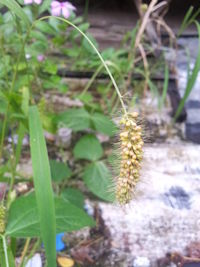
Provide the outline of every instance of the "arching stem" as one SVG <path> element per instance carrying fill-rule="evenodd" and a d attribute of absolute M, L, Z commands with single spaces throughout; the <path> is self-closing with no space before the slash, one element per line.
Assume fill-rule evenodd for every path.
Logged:
<path fill-rule="evenodd" d="M 93 49 L 98 56 L 106 70 L 111 80 L 119 98 L 124 113 L 127 114 L 126 108 L 122 98 L 123 98 L 121 94 L 113 76 L 110 70 L 105 61 L 98 50 L 93 43 L 85 33 L 81 30 L 74 24 L 68 20 L 60 17 L 49 16 L 45 16 L 35 21 L 32 26 L 33 27 L 35 23 L 37 23 L 39 21 L 45 20 L 50 18 L 53 17 L 57 19 L 66 23 L 74 28 L 86 39 Z"/>

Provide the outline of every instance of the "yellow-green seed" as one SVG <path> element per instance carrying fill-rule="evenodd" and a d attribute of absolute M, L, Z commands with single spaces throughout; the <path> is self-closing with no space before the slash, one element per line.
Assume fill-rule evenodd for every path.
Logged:
<path fill-rule="evenodd" d="M 120 122 L 121 126 L 120 141 L 121 139 L 121 165 L 120 174 L 117 182 L 116 191 L 116 198 L 120 204 L 124 204 L 128 203 L 131 199 L 132 193 L 139 179 L 139 171 L 141 167 L 142 153 L 143 146 L 142 133 L 142 128 L 137 125 L 138 112 L 134 112 L 127 115 L 122 118 Z"/>
<path fill-rule="evenodd" d="M 6 222 L 5 223 L 6 215 L 6 209 L 3 204 L 0 204 L 0 234 L 3 234 L 5 232 L 5 228 Z"/>

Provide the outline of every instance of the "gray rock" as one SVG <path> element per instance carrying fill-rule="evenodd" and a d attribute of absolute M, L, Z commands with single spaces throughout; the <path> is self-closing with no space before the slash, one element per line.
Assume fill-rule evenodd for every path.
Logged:
<path fill-rule="evenodd" d="M 68 128 L 66 128 L 62 127 L 64 128 L 59 128 L 56 136 L 56 145 L 59 146 L 63 147 L 64 148 L 68 148 L 70 146 L 71 142 L 72 134 L 72 130 Z"/>
<path fill-rule="evenodd" d="M 141 175 L 141 180 L 134 195 L 134 198 L 130 204 L 124 207 L 119 206 L 106 203 L 100 203 L 100 207 L 102 211 L 102 216 L 111 233 L 111 237 L 116 250 L 118 249 L 119 253 L 129 251 L 129 257 L 133 258 L 138 257 L 147 257 L 151 262 L 152 266 L 156 266 L 155 263 L 158 258 L 162 258 L 166 253 L 177 251 L 183 254 L 186 247 L 189 243 L 200 240 L 200 216 L 199 212 L 200 194 L 200 168 L 199 164 L 200 146 L 192 143 L 183 143 L 179 141 L 179 143 L 157 144 L 146 146 L 144 155 L 143 169 Z M 164 203 L 163 195 L 167 198 L 168 204 Z M 125 240 L 124 236 L 128 237 Z"/>
<path fill-rule="evenodd" d="M 182 97 L 184 96 L 185 90 L 187 86 L 188 78 L 188 52 L 190 56 L 190 74 L 194 66 L 197 55 L 198 49 L 198 38 L 180 38 L 177 43 L 182 46 L 182 49 L 179 49 L 177 57 L 177 74 L 178 88 Z M 185 106 L 187 117 L 185 131 L 185 135 L 188 140 L 198 143 L 200 143 L 200 97 L 199 99 L 200 93 L 200 73 L 199 73 L 196 80 L 194 85 L 186 101 Z M 187 48 L 187 53 L 186 51 Z"/>
<path fill-rule="evenodd" d="M 40 254 L 36 253 L 38 254 L 36 254 L 27 262 L 26 267 L 42 267 L 42 262 Z"/>
<path fill-rule="evenodd" d="M 138 257 L 134 259 L 133 264 L 132 266 L 135 267 L 150 267 L 150 262 L 148 258 L 146 257 Z"/>
<path fill-rule="evenodd" d="M 190 124 L 192 123 L 186 123 L 186 129 L 185 134 L 187 139 L 199 144 L 200 144 L 200 123 Z"/>
<path fill-rule="evenodd" d="M 184 189 L 179 186 L 175 186 L 170 188 L 169 192 L 165 193 L 163 198 L 165 203 L 173 208 L 182 209 L 190 209 L 190 196 L 186 193 Z"/>

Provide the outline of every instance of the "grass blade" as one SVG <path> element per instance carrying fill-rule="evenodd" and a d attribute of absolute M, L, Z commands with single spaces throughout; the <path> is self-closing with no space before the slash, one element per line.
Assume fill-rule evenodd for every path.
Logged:
<path fill-rule="evenodd" d="M 44 0 L 43 2 L 39 7 L 39 14 L 41 14 L 45 11 L 47 10 L 51 3 L 51 0 Z"/>
<path fill-rule="evenodd" d="M 20 6 L 15 0 L 0 0 L 0 3 L 4 5 L 13 12 L 20 18 L 22 19 L 22 20 L 26 25 L 28 28 L 30 25 L 30 23 L 28 18 L 26 14 Z"/>
<path fill-rule="evenodd" d="M 196 20 L 200 13 L 200 8 L 197 9 L 197 10 L 192 16 L 189 21 L 190 24 L 194 22 Z"/>
<path fill-rule="evenodd" d="M 48 157 L 47 150 L 42 127 L 38 110 L 36 106 L 32 106 L 29 110 L 29 123 L 31 155 L 32 160 L 34 184 L 40 223 L 40 227 L 42 240 L 45 248 L 48 265 L 48 267 L 56 267 L 56 230 L 55 209 L 54 205 L 53 192 L 51 184 L 51 179 L 49 162 Z"/>
<path fill-rule="evenodd" d="M 169 69 L 166 63 L 165 67 L 164 80 L 162 95 L 161 98 L 159 102 L 159 107 L 160 111 L 162 107 L 163 107 L 165 99 L 166 99 L 167 92 L 168 88 L 169 78 Z"/>
<path fill-rule="evenodd" d="M 183 97 L 179 105 L 175 114 L 174 121 L 177 119 L 181 112 L 187 99 L 189 96 L 192 90 L 194 85 L 197 78 L 198 73 L 200 69 L 200 24 L 197 22 L 195 22 L 197 27 L 198 33 L 199 44 L 198 47 L 198 53 L 194 67 L 190 76 L 189 76 L 185 92 Z"/>
<path fill-rule="evenodd" d="M 185 16 L 184 17 L 183 21 L 178 32 L 178 36 L 180 36 L 188 25 L 188 23 L 192 14 L 194 7 L 192 6 L 191 5 L 187 12 Z"/>

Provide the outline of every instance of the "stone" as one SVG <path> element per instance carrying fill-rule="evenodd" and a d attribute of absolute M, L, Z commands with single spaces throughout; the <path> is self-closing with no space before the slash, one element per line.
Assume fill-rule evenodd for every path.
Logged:
<path fill-rule="evenodd" d="M 26 267 L 42 267 L 42 262 L 40 254 L 37 253 L 27 262 Z"/>
<path fill-rule="evenodd" d="M 135 267 L 150 267 L 150 262 L 148 258 L 146 257 L 138 257 L 134 259 L 133 264 L 132 266 Z"/>
<path fill-rule="evenodd" d="M 169 192 L 165 193 L 164 194 L 164 201 L 165 203 L 173 208 L 182 209 L 190 209 L 190 196 L 186 193 L 184 189 L 179 186 L 175 186 L 170 188 Z"/>
<path fill-rule="evenodd" d="M 63 128 L 59 128 L 56 136 L 56 145 L 60 147 L 67 148 L 70 146 L 72 137 L 72 131 L 71 129 L 62 127 Z"/>
<path fill-rule="evenodd" d="M 192 123 L 186 123 L 186 130 L 185 134 L 187 139 L 199 144 L 200 144 L 200 123 L 190 124 Z M 200 111 L 196 112 L 199 114 L 200 114 Z"/>
<path fill-rule="evenodd" d="M 183 98 L 187 85 L 188 79 L 188 52 L 190 60 L 189 64 L 190 70 L 190 75 L 194 66 L 198 51 L 198 42 L 199 42 L 198 38 L 179 38 L 178 41 L 179 46 L 183 46 L 177 51 L 177 60 L 176 64 L 177 70 L 177 76 L 178 90 Z M 200 144 L 200 101 L 199 97 L 200 93 L 200 85 L 199 87 L 200 79 L 200 71 L 197 75 L 197 77 L 192 89 L 186 101 L 185 106 L 186 111 L 187 115 L 185 131 L 185 137 L 189 140 L 194 142 Z M 185 51 L 187 47 L 187 52 Z"/>
<path fill-rule="evenodd" d="M 134 196 L 132 201 L 129 205 L 120 207 L 114 204 L 100 203 L 103 218 L 111 234 L 111 241 L 120 254 L 128 252 L 127 261 L 130 262 L 130 258 L 145 257 L 149 259 L 152 266 L 157 266 L 156 262 L 158 258 L 162 258 L 166 253 L 177 251 L 184 254 L 186 246 L 192 242 L 200 241 L 200 216 L 199 212 L 200 192 L 200 169 L 199 164 L 200 146 L 195 144 L 183 142 L 176 140 L 175 143 L 156 144 L 146 145 L 144 155 L 143 170 L 141 174 L 141 181 Z"/>

